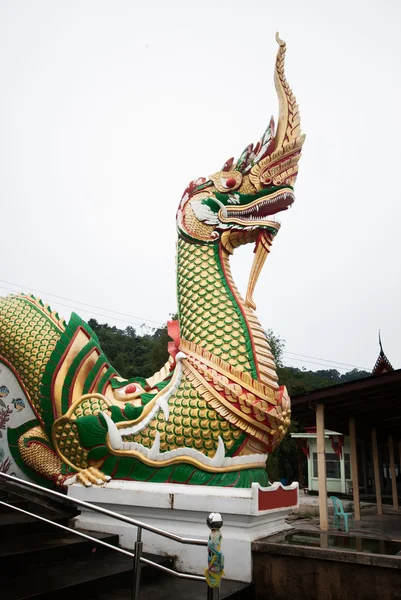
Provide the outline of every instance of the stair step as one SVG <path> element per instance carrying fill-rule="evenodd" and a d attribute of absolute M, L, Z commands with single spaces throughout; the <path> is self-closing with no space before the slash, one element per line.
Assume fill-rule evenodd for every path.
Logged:
<path fill-rule="evenodd" d="M 17 507 L 22 509 L 29 510 L 29 503 L 27 500 L 23 499 L 19 499 L 3 497 L 0 497 L 0 500 Z M 13 512 L 13 509 L 0 504 L 0 513 L 8 513 Z"/>
<path fill-rule="evenodd" d="M 90 554 L 84 557 L 74 557 L 44 565 L 26 569 L 22 564 L 23 578 L 20 573 L 9 576 L 2 574 L 2 592 L 5 592 L 4 600 L 25 600 L 29 599 L 46 600 L 63 600 L 74 596 L 74 600 L 96 598 L 100 592 L 108 594 L 108 590 L 116 589 L 122 586 L 129 590 L 132 579 L 133 560 L 129 557 L 110 550 L 104 552 Z M 144 554 L 146 558 L 167 566 L 172 565 L 169 558 Z M 146 574 L 146 566 L 143 570 Z"/>
<path fill-rule="evenodd" d="M 36 534 L 47 531 L 55 531 L 55 526 L 44 522 L 10 509 L 10 512 L 0 513 L 0 539 L 10 539 L 19 535 Z M 40 516 L 63 525 L 68 526 L 69 521 L 72 517 L 72 512 L 55 509 L 49 509 L 41 507 L 37 507 L 32 511 Z"/>
<path fill-rule="evenodd" d="M 0 538 L 0 560 L 3 571 L 9 574 L 16 572 L 21 572 L 21 565 L 29 564 L 31 569 L 34 565 L 50 564 L 52 562 L 62 560 L 71 556 L 77 557 L 95 552 L 104 552 L 108 550 L 101 545 L 85 539 L 71 533 L 61 531 L 53 527 L 53 531 L 30 534 L 22 536 L 16 536 L 6 540 Z M 112 545 L 118 546 L 118 535 L 102 534 L 97 532 L 83 531 L 83 533 Z"/>
<path fill-rule="evenodd" d="M 19 505 L 22 503 L 27 503 L 29 499 L 25 498 L 22 498 L 18 495 L 7 490 L 1 487 L 0 488 L 0 500 L 3 501 L 7 502 L 11 504 L 15 504 Z"/>
<path fill-rule="evenodd" d="M 206 600 L 207 594 L 207 584 L 200 582 L 180 579 L 177 577 L 162 574 L 152 581 L 144 581 L 140 589 L 140 600 Z M 221 583 L 220 594 L 221 600 L 252 600 L 254 597 L 254 590 L 252 584 L 223 579 Z M 130 595 L 131 591 L 129 587 L 118 589 L 105 593 L 101 593 L 95 596 L 89 596 L 86 600 L 130 600 Z"/>

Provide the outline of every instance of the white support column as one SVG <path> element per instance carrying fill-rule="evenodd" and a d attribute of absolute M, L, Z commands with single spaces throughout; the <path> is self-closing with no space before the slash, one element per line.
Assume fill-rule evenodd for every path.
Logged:
<path fill-rule="evenodd" d="M 357 446 L 355 420 L 353 417 L 350 417 L 349 422 L 350 443 L 351 457 L 352 480 L 353 490 L 353 496 L 354 508 L 355 520 L 359 521 L 361 519 L 360 506 L 359 483 L 358 471 Z"/>
<path fill-rule="evenodd" d="M 329 529 L 328 522 L 327 490 L 326 469 L 325 444 L 325 437 L 324 408 L 324 404 L 317 404 L 316 415 L 317 448 L 318 464 L 318 476 L 319 498 L 320 530 L 326 531 Z"/>
<path fill-rule="evenodd" d="M 377 514 L 382 515 L 383 513 L 382 501 L 381 492 L 381 483 L 379 467 L 378 449 L 377 438 L 377 433 L 376 428 L 372 428 L 372 446 L 373 464 L 374 470 L 375 488 L 377 508 Z"/>
<path fill-rule="evenodd" d="M 389 449 L 390 461 L 391 483 L 392 488 L 393 508 L 398 510 L 398 496 L 396 478 L 395 464 L 394 449 L 393 439 L 391 434 L 388 439 Z"/>

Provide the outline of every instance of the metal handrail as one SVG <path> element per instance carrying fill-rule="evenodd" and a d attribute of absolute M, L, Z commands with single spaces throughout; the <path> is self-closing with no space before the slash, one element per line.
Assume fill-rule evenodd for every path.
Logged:
<path fill-rule="evenodd" d="M 0 473 L 0 478 L 4 478 L 17 484 L 38 490 L 46 495 L 50 495 L 79 506 L 86 508 L 95 512 L 101 513 L 116 519 L 146 530 L 181 543 L 194 545 L 207 546 L 208 544 L 207 540 L 203 540 L 198 538 L 191 538 L 183 537 L 131 518 L 101 507 L 91 503 L 73 498 L 56 491 L 50 490 L 41 486 L 4 473 Z"/>
<path fill-rule="evenodd" d="M 112 550 L 128 556 L 135 559 L 135 554 L 121 548 L 108 543 L 84 533 L 55 522 L 49 519 L 26 510 L 3 501 L 0 501 L 0 505 L 5 506 L 14 510 L 41 521 L 55 526 L 63 530 L 88 540 Z M 200 581 L 205 581 L 205 577 L 190 574 L 180 573 L 141 556 L 140 560 L 144 563 L 158 568 L 168 573 L 184 579 L 188 579 Z"/>
<path fill-rule="evenodd" d="M 28 487 L 41 493 L 70 503 L 102 514 L 137 527 L 137 538 L 135 543 L 134 554 L 128 551 L 109 544 L 93 537 L 50 520 L 0 500 L 0 505 L 6 506 L 19 512 L 67 531 L 130 557 L 134 559 L 132 596 L 132 600 L 139 600 L 141 568 L 141 562 L 152 566 L 179 578 L 206 582 L 206 578 L 202 576 L 180 573 L 143 557 L 142 529 L 146 530 L 181 543 L 202 546 L 208 546 L 208 541 L 196 538 L 183 537 L 109 510 L 85 501 L 79 500 L 41 486 L 1 472 L 0 477 L 11 482 L 17 487 Z M 207 586 L 207 599 L 219 600 L 219 587 L 212 588 Z M 207 524 L 212 527 L 208 519 Z"/>

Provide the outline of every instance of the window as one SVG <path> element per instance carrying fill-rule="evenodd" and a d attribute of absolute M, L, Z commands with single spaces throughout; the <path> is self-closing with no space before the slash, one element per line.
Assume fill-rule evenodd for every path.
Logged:
<path fill-rule="evenodd" d="M 317 457 L 317 453 L 313 453 L 313 477 L 317 478 L 318 476 L 318 466 Z"/>
<path fill-rule="evenodd" d="M 333 453 L 329 453 L 331 454 L 326 454 L 326 474 L 327 478 L 341 479 L 340 470 L 340 460 L 337 454 Z"/>
<path fill-rule="evenodd" d="M 350 454 L 345 453 L 344 456 L 345 477 L 345 479 L 351 479 L 351 471 L 350 458 Z"/>
<path fill-rule="evenodd" d="M 326 453 L 326 477 L 333 479 L 341 479 L 340 470 L 340 460 L 336 453 Z M 318 477 L 318 470 L 317 453 L 313 453 L 313 477 Z"/>

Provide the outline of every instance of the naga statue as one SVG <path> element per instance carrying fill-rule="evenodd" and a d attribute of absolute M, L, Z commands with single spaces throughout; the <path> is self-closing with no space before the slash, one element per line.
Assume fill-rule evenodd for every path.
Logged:
<path fill-rule="evenodd" d="M 112 478 L 144 482 L 163 482 L 211 486 L 250 487 L 254 481 L 268 486 L 266 459 L 283 438 L 290 424 L 290 400 L 285 387 L 279 387 L 273 356 L 264 330 L 255 313 L 254 288 L 279 227 L 273 215 L 292 206 L 300 156 L 305 136 L 301 134 L 298 106 L 284 74 L 285 43 L 277 35 L 278 51 L 275 66 L 275 84 L 279 101 L 279 115 L 277 132 L 272 118 L 259 143 L 247 146 L 236 162 L 232 157 L 216 174 L 190 182 L 183 195 L 176 216 L 178 234 L 177 267 L 178 321 L 169 322 L 169 359 L 162 369 L 149 378 L 122 379 L 103 353 L 97 335 L 75 312 L 67 323 L 40 300 L 31 295 L 17 294 L 0 299 L 0 384 L 3 418 L 0 435 L 7 446 L 10 458 L 27 477 L 47 486 L 63 487 L 77 481 L 84 485 L 103 484 Z M 230 258 L 236 248 L 245 244 L 254 244 L 254 256 L 245 301 L 238 291 L 230 272 Z M 14 411 L 19 416 L 28 403 L 31 417 L 23 422 L 8 422 L 12 410 L 6 395 L 14 384 Z"/>

